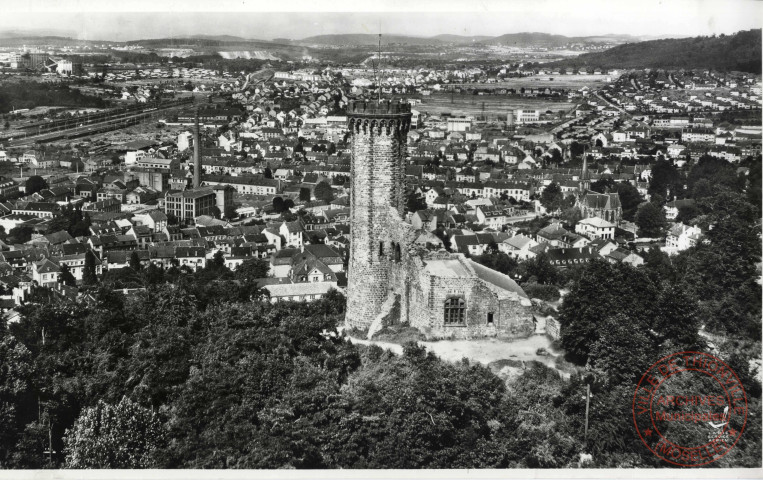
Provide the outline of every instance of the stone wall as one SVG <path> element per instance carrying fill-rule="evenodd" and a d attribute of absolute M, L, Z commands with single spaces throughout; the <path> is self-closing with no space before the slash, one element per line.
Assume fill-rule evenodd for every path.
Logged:
<path fill-rule="evenodd" d="M 463 276 L 458 278 L 440 277 L 424 274 L 422 268 L 419 281 L 420 288 L 415 290 L 410 302 L 415 306 L 410 313 L 410 323 L 421 330 L 430 338 L 445 338 L 462 339 L 482 337 L 493 337 L 512 338 L 530 335 L 534 329 L 533 319 L 529 308 L 523 305 L 520 298 L 510 293 L 498 293 L 475 275 Z M 462 297 L 466 302 L 465 323 L 461 325 L 446 325 L 444 320 L 445 302 L 450 297 Z M 492 324 L 488 324 L 488 313 L 493 313 Z"/>
<path fill-rule="evenodd" d="M 558 320 L 552 317 L 548 317 L 546 321 L 546 332 L 552 339 L 556 340 L 560 339 L 561 335 L 561 325 Z"/>
<path fill-rule="evenodd" d="M 399 275 L 390 283 L 390 272 L 403 262 L 403 251 L 407 249 L 407 241 L 399 237 L 404 205 L 404 180 L 407 132 L 410 124 L 410 106 L 388 104 L 352 104 L 348 110 L 348 122 L 352 137 L 351 177 L 353 181 L 351 191 L 351 246 L 348 276 L 348 301 L 346 323 L 348 327 L 367 329 L 377 316 L 385 299 L 400 283 Z"/>
<path fill-rule="evenodd" d="M 533 319 L 529 309 L 518 294 L 500 289 L 480 279 L 462 255 L 444 252 L 433 253 L 413 243 L 417 235 L 413 226 L 403 220 L 406 135 L 410 124 L 410 106 L 386 103 L 351 104 L 348 110 L 348 123 L 352 136 L 351 187 L 351 244 L 348 277 L 346 327 L 367 330 L 380 316 L 384 303 L 395 306 L 395 314 L 382 315 L 382 325 L 373 325 L 376 329 L 397 322 L 408 324 L 419 329 L 431 338 L 514 337 L 528 335 L 534 331 Z M 449 296 L 460 296 L 466 300 L 465 325 L 444 325 L 444 304 Z M 427 271 L 425 261 L 438 260 L 459 260 L 466 274 L 458 276 L 438 276 Z M 487 324 L 488 312 L 493 314 L 493 324 Z"/>

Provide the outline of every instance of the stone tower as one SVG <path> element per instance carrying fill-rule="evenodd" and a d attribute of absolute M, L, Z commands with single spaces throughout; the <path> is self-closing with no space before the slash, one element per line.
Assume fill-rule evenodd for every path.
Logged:
<path fill-rule="evenodd" d="M 346 326 L 367 329 L 381 310 L 382 304 L 389 295 L 392 271 L 400 261 L 401 242 L 397 239 L 397 227 L 402 221 L 405 200 L 404 187 L 407 133 L 410 127 L 411 115 L 410 105 L 386 101 L 374 102 L 353 102 L 348 107 L 348 125 L 352 136 L 351 159 L 351 245 L 348 278 Z"/>

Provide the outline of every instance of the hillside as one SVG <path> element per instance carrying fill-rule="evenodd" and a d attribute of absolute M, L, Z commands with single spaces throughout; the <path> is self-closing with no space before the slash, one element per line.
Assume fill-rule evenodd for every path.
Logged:
<path fill-rule="evenodd" d="M 321 35 L 308 37 L 295 42 L 306 45 L 347 45 L 368 46 L 377 45 L 379 40 L 378 34 L 332 34 L 330 35 Z M 382 40 L 383 45 L 395 44 L 418 45 L 438 45 L 446 43 L 436 38 L 430 37 L 419 37 L 400 35 L 383 35 Z"/>
<path fill-rule="evenodd" d="M 533 32 L 524 32 L 520 33 L 507 34 L 492 38 L 482 43 L 493 45 L 533 45 L 556 46 L 560 46 L 568 43 L 571 39 L 565 36 Z"/>
<path fill-rule="evenodd" d="M 313 53 L 310 49 L 300 45 L 277 43 L 263 40 L 243 39 L 228 36 L 200 37 L 147 39 L 126 42 L 130 45 L 138 45 L 151 49 L 172 47 L 177 48 L 192 48 L 198 52 L 209 54 L 231 52 L 231 58 L 252 58 L 292 60 L 300 58 L 304 55 L 309 55 Z"/>
<path fill-rule="evenodd" d="M 447 34 L 440 34 L 430 38 L 440 40 L 446 43 L 462 43 L 483 42 L 489 40 L 494 37 L 486 36 L 467 36 Z"/>
<path fill-rule="evenodd" d="M 678 39 L 657 40 L 620 45 L 602 52 L 589 53 L 549 64 L 551 66 L 565 67 L 622 68 L 698 68 L 718 70 L 731 70 L 761 74 L 761 29 L 756 30 L 742 31 L 729 36 L 697 37 Z"/>
<path fill-rule="evenodd" d="M 90 40 L 81 40 L 69 37 L 55 36 L 43 36 L 35 35 L 25 36 L 9 34 L 8 36 L 0 35 L 0 44 L 4 47 L 14 48 L 24 46 L 41 45 L 58 47 L 69 46 L 91 46 L 97 43 L 110 43 Z"/>
<path fill-rule="evenodd" d="M 425 45 L 467 44 L 478 43 L 487 45 L 540 46 L 556 48 L 573 43 L 621 43 L 638 41 L 640 38 L 628 35 L 610 34 L 587 37 L 571 37 L 534 32 L 524 32 L 493 36 L 467 36 L 447 34 L 443 34 L 430 37 L 422 37 L 382 34 L 382 44 Z M 333 35 L 322 35 L 309 37 L 292 42 L 306 45 L 344 45 L 367 46 L 377 45 L 378 39 L 378 34 L 337 34 Z"/>
<path fill-rule="evenodd" d="M 522 32 L 520 33 L 507 34 L 492 38 L 483 42 L 490 45 L 543 46 L 557 48 L 574 43 L 585 43 L 589 44 L 602 43 L 619 43 L 634 42 L 642 39 L 630 35 L 620 34 L 608 34 L 596 36 L 578 37 L 571 37 L 535 32 Z"/>

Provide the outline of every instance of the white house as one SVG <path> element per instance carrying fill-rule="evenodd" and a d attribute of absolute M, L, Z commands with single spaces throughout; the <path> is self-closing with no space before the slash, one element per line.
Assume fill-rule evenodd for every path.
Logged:
<path fill-rule="evenodd" d="M 589 217 L 578 222 L 575 228 L 575 232 L 590 239 L 614 239 L 616 225 L 599 217 Z"/>
<path fill-rule="evenodd" d="M 533 257 L 536 255 L 530 250 L 534 247 L 538 245 L 538 242 L 530 238 L 523 235 L 516 235 L 516 236 L 506 239 L 498 245 L 499 251 L 500 251 L 518 260 L 525 260 Z"/>
<path fill-rule="evenodd" d="M 674 253 L 685 250 L 695 245 L 699 240 L 702 234 L 701 228 L 694 226 L 688 226 L 681 223 L 676 223 L 670 230 L 666 238 L 665 250 L 669 253 Z"/>

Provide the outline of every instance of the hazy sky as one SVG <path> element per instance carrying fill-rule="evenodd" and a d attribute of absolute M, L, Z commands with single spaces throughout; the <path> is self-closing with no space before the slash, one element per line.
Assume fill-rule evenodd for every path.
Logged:
<path fill-rule="evenodd" d="M 521 1 L 501 0 L 381 0 L 376 2 L 339 0 L 282 0 L 269 2 L 244 0 L 0 0 L 0 31 L 42 29 L 83 39 L 123 40 L 204 34 L 227 34 L 249 38 L 270 39 L 279 37 L 297 39 L 313 35 L 340 33 L 377 33 L 381 27 L 382 33 L 427 36 L 440 34 L 485 35 L 524 32 L 541 32 L 566 35 L 596 35 L 610 33 L 641 35 L 711 35 L 761 27 L 763 20 L 763 2 L 746 0 L 525 0 Z"/>

